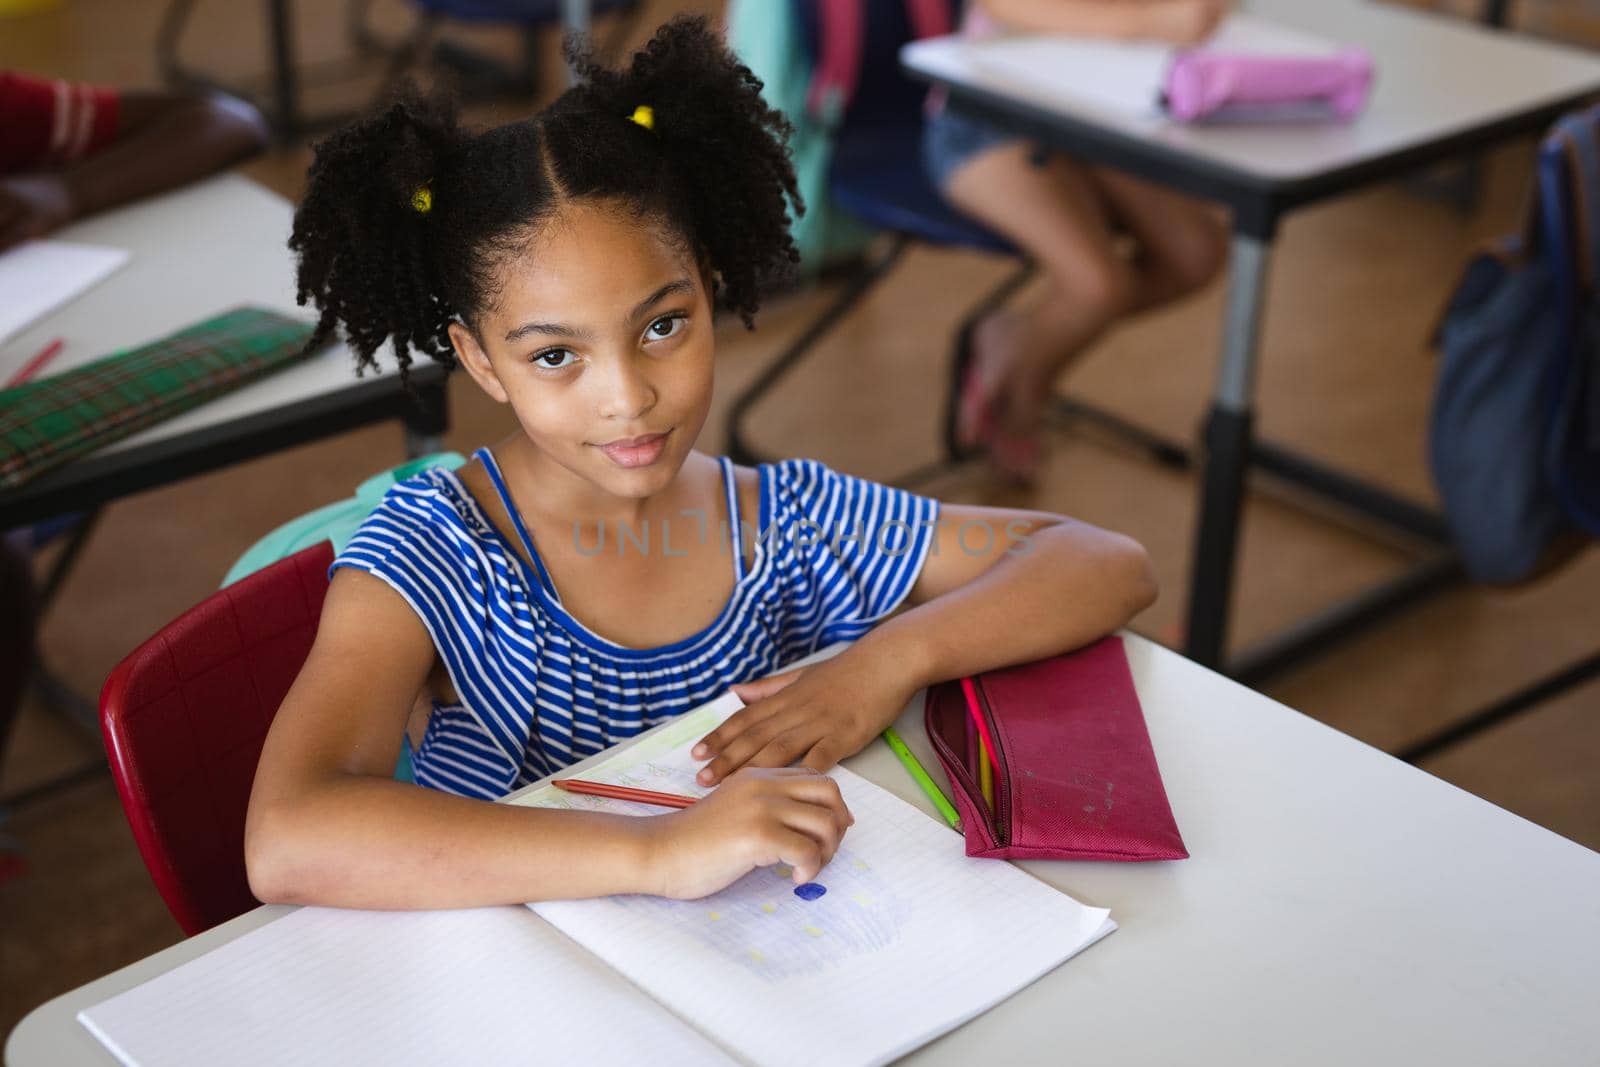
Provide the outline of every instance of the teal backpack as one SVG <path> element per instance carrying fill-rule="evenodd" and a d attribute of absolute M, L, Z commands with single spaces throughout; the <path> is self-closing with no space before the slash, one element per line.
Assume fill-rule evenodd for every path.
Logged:
<path fill-rule="evenodd" d="M 801 28 L 790 0 L 730 0 L 726 14 L 730 47 L 762 82 L 762 94 L 768 105 L 784 113 L 795 128 L 789 142 L 798 187 L 808 211 L 791 219 L 791 234 L 801 255 L 800 272 L 812 277 L 831 264 L 850 259 L 864 249 L 875 233 L 830 205 L 827 190 L 828 167 L 832 156 L 833 123 L 807 109 L 807 97 L 813 81 L 812 64 L 801 42 Z"/>
<path fill-rule="evenodd" d="M 861 81 L 864 44 L 870 21 L 883 15 L 882 0 L 729 0 L 726 13 L 728 43 L 736 55 L 760 79 L 765 103 L 784 114 L 795 128 L 789 140 L 798 188 L 808 211 L 791 222 L 790 230 L 801 257 L 800 270 L 807 277 L 860 254 L 877 232 L 832 204 L 829 192 L 829 173 L 836 133 Z M 915 40 L 950 33 L 956 26 L 959 4 L 952 0 L 901 0 L 905 20 Z"/>
<path fill-rule="evenodd" d="M 331 541 L 336 555 L 343 550 L 361 524 L 392 486 L 428 468 L 437 467 L 453 470 L 465 464 L 465 458 L 456 453 L 437 453 L 412 460 L 369 478 L 358 486 L 354 496 L 308 513 L 277 528 L 252 545 L 235 563 L 220 584 L 226 587 L 278 560 L 324 540 Z"/>

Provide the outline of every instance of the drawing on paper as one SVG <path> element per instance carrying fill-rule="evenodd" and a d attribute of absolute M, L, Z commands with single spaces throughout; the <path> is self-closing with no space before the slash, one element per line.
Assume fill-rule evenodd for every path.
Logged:
<path fill-rule="evenodd" d="M 758 869 L 713 896 L 690 902 L 647 896 L 617 896 L 610 903 L 631 913 L 653 915 L 708 945 L 728 960 L 769 981 L 824 970 L 841 960 L 880 949 L 898 939 L 911 905 L 880 880 L 869 864 L 844 846 L 815 880 L 796 886 L 788 865 Z M 692 744 L 721 721 L 692 715 L 653 735 L 613 760 L 585 770 L 584 779 L 702 797 L 712 790 L 694 780 L 703 763 L 688 756 Z M 547 787 L 517 800 L 532 805 L 636 815 L 660 815 L 660 808 L 628 801 L 566 793 Z"/>
<path fill-rule="evenodd" d="M 615 897 L 612 902 L 632 913 L 656 915 L 710 947 L 725 958 L 763 979 L 775 980 L 822 971 L 844 959 L 883 948 L 896 940 L 907 915 L 904 903 L 877 878 L 872 868 L 842 848 L 815 881 L 794 887 L 791 868 L 781 865 L 757 870 L 713 896 L 690 902 L 643 896 Z"/>

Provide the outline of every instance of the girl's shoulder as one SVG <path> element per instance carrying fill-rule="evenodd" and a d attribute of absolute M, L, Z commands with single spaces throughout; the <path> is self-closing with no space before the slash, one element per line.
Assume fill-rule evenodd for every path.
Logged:
<path fill-rule="evenodd" d="M 774 505 L 811 510 L 833 506 L 830 502 L 840 494 L 868 497 L 884 494 L 905 494 L 904 490 L 838 471 L 816 459 L 798 457 L 762 464 L 755 468 L 736 468 L 741 471 L 751 470 L 752 478 L 772 495 Z"/>
<path fill-rule="evenodd" d="M 478 536 L 487 535 L 486 524 L 481 511 L 454 471 L 441 467 L 430 467 L 390 486 L 364 522 L 360 534 L 398 542 L 458 537 L 463 532 Z"/>
<path fill-rule="evenodd" d="M 758 516 L 775 517 L 804 510 L 807 502 L 816 499 L 819 490 L 834 472 L 818 461 L 804 458 L 791 458 L 747 466 L 733 464 L 734 477 L 739 497 L 740 512 L 748 523 Z"/>
<path fill-rule="evenodd" d="M 897 527 L 934 521 L 938 511 L 938 502 L 903 489 L 838 471 L 816 459 L 794 458 L 735 470 L 750 471 L 750 478 L 759 485 L 762 526 L 774 525 L 791 532 L 805 528 L 813 540 L 819 528 L 824 531 L 842 530 L 841 538 L 869 527 L 871 533 L 888 524 Z"/>

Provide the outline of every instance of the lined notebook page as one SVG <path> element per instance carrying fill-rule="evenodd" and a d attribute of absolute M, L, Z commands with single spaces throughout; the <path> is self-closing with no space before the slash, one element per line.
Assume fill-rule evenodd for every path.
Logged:
<path fill-rule="evenodd" d="M 603 964 L 521 907 L 406 913 L 303 908 L 152 980 L 79 1013 L 79 1020 L 124 1063 L 141 1067 L 309 1065 L 587 1063 L 732 1064 L 728 1056 L 642 994 Z"/>
<path fill-rule="evenodd" d="M 98 283 L 128 260 L 129 254 L 125 249 L 77 244 L 53 240 L 26 242 L 0 254 L 0 292 L 6 295 L 0 303 L 0 343 L 51 311 Z"/>
<path fill-rule="evenodd" d="M 814 882 L 797 889 L 783 866 L 759 870 L 712 897 L 686 902 L 639 896 L 534 904 L 534 910 L 720 1045 L 756 1064 L 878 1064 L 902 1055 L 987 1009 L 1116 928 L 1105 909 L 1089 908 L 1006 863 L 966 857 L 957 836 L 904 801 L 841 767 L 832 771 L 856 820 L 835 857 Z M 675 792 L 686 758 L 682 751 L 648 753 L 629 750 L 583 777 L 638 782 Z M 545 789 L 513 801 L 644 814 L 655 809 Z M 691 727 L 645 739 L 693 744 L 707 724 L 694 720 Z"/>

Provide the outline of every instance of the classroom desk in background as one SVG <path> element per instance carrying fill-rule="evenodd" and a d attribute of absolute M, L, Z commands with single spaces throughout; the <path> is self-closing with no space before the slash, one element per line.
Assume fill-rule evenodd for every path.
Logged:
<path fill-rule="evenodd" d="M 1253 436 L 1258 347 L 1272 247 L 1280 220 L 1292 211 L 1521 134 L 1540 132 L 1561 114 L 1600 93 L 1600 58 L 1573 48 L 1492 31 L 1456 18 L 1357 0 L 1244 0 L 1245 12 L 1336 42 L 1363 46 L 1373 54 L 1377 78 L 1366 110 L 1350 123 L 1184 126 L 1150 111 L 1140 114 L 1062 91 L 1063 72 L 1052 69 L 1043 82 L 980 61 L 985 49 L 1007 45 L 955 36 L 915 42 L 901 51 L 907 73 L 947 88 L 951 104 L 1086 161 L 1106 165 L 1231 208 L 1234 234 L 1219 367 L 1204 438 L 1200 517 L 1191 560 L 1185 653 L 1208 667 L 1224 665 L 1245 475 L 1252 468 L 1272 474 L 1393 530 L 1427 549 L 1420 563 L 1404 574 L 1226 662 L 1229 674 L 1251 684 L 1460 575 L 1442 518 L 1417 504 Z"/>
<path fill-rule="evenodd" d="M 252 101 L 264 110 L 275 134 L 282 141 L 289 142 L 315 129 L 352 118 L 350 114 L 325 115 L 312 119 L 302 113 L 300 95 L 301 70 L 297 57 L 296 37 L 290 0 L 267 0 L 264 11 L 267 33 L 267 50 L 271 56 L 270 91 L 253 96 Z M 172 8 L 180 9 L 176 15 L 169 9 L 155 47 L 165 81 L 172 87 L 203 86 L 242 96 L 247 92 L 238 86 L 225 85 L 206 75 L 185 67 L 178 59 L 180 38 L 191 0 L 171 0 Z M 590 32 L 592 13 L 590 0 L 560 0 L 562 33 L 585 35 Z"/>
<path fill-rule="evenodd" d="M 289 202 L 240 175 L 220 176 L 76 223 L 57 235 L 61 240 L 120 247 L 132 252 L 129 262 L 105 280 L 0 345 L 0 381 L 56 337 L 66 345 L 43 375 L 56 373 L 167 334 L 242 304 L 255 304 L 306 317 L 295 303 L 294 260 L 286 245 L 293 211 Z M 448 420 L 445 370 L 425 359 L 411 377 L 418 395 L 408 395 L 393 372 L 356 378 L 351 352 L 337 343 L 309 359 L 72 462 L 0 496 L 0 530 L 96 506 L 120 497 L 374 422 L 401 419 L 407 431 L 406 449 L 413 456 L 437 450 Z M 374 471 L 401 461 L 398 447 L 393 456 L 373 458 Z"/>
<path fill-rule="evenodd" d="M 1600 974 L 1600 855 L 1555 835 L 1140 638 L 1128 634 L 1125 644 L 1167 790 L 1192 858 L 1173 863 L 1025 862 L 1020 866 L 1089 905 L 1109 907 L 1121 929 L 994 1008 L 909 1056 L 918 1065 L 1001 1063 L 1328 1065 L 1405 1063 L 1591 1065 L 1600 1046 L 1600 1014 L 1593 1009 Z M 74 1018 L 79 1011 L 289 912 L 282 906 L 261 908 L 44 1004 L 25 1018 L 6 1040 L 5 1062 L 13 1067 L 85 1067 L 116 1062 Z M 932 806 L 884 744 L 876 742 L 845 764 L 937 819 Z M 923 728 L 920 693 L 896 724 L 919 759 L 940 774 Z"/>

